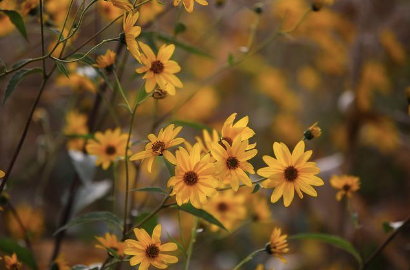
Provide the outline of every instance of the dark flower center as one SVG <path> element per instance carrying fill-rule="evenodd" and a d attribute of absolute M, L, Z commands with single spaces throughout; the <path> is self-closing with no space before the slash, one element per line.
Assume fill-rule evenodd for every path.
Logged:
<path fill-rule="evenodd" d="M 233 170 L 239 167 L 239 160 L 235 157 L 229 157 L 226 162 L 227 166 L 229 170 Z"/>
<path fill-rule="evenodd" d="M 106 154 L 109 155 L 114 155 L 116 152 L 116 147 L 112 146 L 113 145 L 108 145 L 106 148 Z"/>
<path fill-rule="evenodd" d="M 231 138 L 227 137 L 222 137 L 219 141 L 218 143 L 226 150 L 226 147 L 224 143 L 222 142 L 225 141 L 231 146 L 232 146 L 232 142 L 233 142 Z"/>
<path fill-rule="evenodd" d="M 158 142 L 153 143 L 152 147 L 152 151 L 155 153 L 160 154 L 164 151 L 165 147 L 165 143 L 161 141 L 156 141 Z"/>
<path fill-rule="evenodd" d="M 346 184 L 341 188 L 346 192 L 348 192 L 350 189 L 351 188 L 350 185 Z"/>
<path fill-rule="evenodd" d="M 286 180 L 290 181 L 294 181 L 298 176 L 298 172 L 296 168 L 292 166 L 290 166 L 286 168 L 284 172 Z"/>
<path fill-rule="evenodd" d="M 183 178 L 183 179 L 185 183 L 186 184 L 190 186 L 191 186 L 198 182 L 198 176 L 195 172 L 191 171 L 187 171 L 189 172 L 186 172 Z"/>
<path fill-rule="evenodd" d="M 156 258 L 159 254 L 160 251 L 158 247 L 154 244 L 150 244 L 146 249 L 146 255 L 147 257 L 152 259 Z"/>
<path fill-rule="evenodd" d="M 164 65 L 161 61 L 157 60 L 157 61 L 152 62 L 150 70 L 152 71 L 156 74 L 162 73 L 164 69 Z"/>
<path fill-rule="evenodd" d="M 218 211 L 221 212 L 226 212 L 228 209 L 228 205 L 224 202 L 220 202 L 217 206 Z"/>

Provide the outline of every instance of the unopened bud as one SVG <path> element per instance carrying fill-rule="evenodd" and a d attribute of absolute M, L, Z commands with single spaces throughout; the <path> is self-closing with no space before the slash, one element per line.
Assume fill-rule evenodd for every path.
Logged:
<path fill-rule="evenodd" d="M 318 128 L 318 122 L 316 122 L 304 132 L 304 139 L 307 140 L 312 140 L 321 136 L 322 132 L 320 128 L 319 126 Z"/>

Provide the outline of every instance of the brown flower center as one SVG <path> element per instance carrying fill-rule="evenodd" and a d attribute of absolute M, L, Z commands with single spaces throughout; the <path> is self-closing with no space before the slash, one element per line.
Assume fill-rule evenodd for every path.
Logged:
<path fill-rule="evenodd" d="M 161 141 L 156 141 L 158 142 L 154 142 L 152 146 L 152 150 L 153 152 L 158 154 L 162 154 L 162 153 L 165 149 L 165 143 Z"/>
<path fill-rule="evenodd" d="M 351 188 L 350 185 L 346 184 L 341 188 L 346 192 L 348 192 L 350 189 Z"/>
<path fill-rule="evenodd" d="M 115 147 L 112 145 L 107 145 L 106 150 L 106 154 L 109 155 L 114 155 L 116 152 L 116 147 Z"/>
<path fill-rule="evenodd" d="M 225 141 L 226 141 L 231 147 L 233 142 L 231 138 L 227 137 L 222 137 L 219 141 L 218 143 L 226 150 L 226 147 L 224 143 L 222 142 Z"/>
<path fill-rule="evenodd" d="M 164 65 L 161 61 L 157 60 L 153 62 L 152 62 L 150 70 L 152 71 L 156 74 L 162 73 L 164 69 Z"/>
<path fill-rule="evenodd" d="M 154 244 L 150 244 L 146 249 L 146 256 L 151 259 L 153 259 L 157 257 L 158 256 L 160 251 L 158 247 Z"/>
<path fill-rule="evenodd" d="M 296 168 L 292 166 L 290 166 L 286 168 L 284 172 L 286 180 L 290 181 L 294 181 L 298 176 L 298 172 Z"/>
<path fill-rule="evenodd" d="M 237 169 L 239 167 L 239 163 L 240 163 L 238 159 L 235 157 L 229 157 L 226 162 L 228 169 L 231 170 Z"/>
<path fill-rule="evenodd" d="M 221 212 L 226 212 L 228 209 L 228 205 L 224 202 L 220 202 L 217 206 L 218 211 Z"/>
<path fill-rule="evenodd" d="M 183 178 L 184 181 L 186 185 L 192 186 L 193 185 L 197 183 L 198 181 L 198 177 L 197 173 L 196 173 L 192 171 L 187 171 L 189 172 L 186 172 Z"/>

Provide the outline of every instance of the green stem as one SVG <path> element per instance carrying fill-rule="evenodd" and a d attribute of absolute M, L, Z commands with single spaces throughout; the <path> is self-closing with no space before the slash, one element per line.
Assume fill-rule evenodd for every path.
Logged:
<path fill-rule="evenodd" d="M 198 224 L 198 217 L 195 217 L 194 221 L 194 225 L 191 232 L 191 237 L 187 252 L 187 258 L 186 258 L 184 270 L 188 270 L 189 268 L 190 260 L 192 256 L 193 246 L 196 240 Z"/>
<path fill-rule="evenodd" d="M 243 260 L 237 265 L 235 267 L 233 270 L 237 270 L 243 265 L 247 262 L 251 260 L 253 257 L 259 253 L 263 252 L 267 249 L 263 248 L 261 249 L 259 249 L 255 251 L 250 254 Z"/>
<path fill-rule="evenodd" d="M 126 103 L 127 109 L 132 115 L 133 111 L 134 110 L 132 110 L 124 92 L 118 77 L 115 71 L 113 71 L 114 76 L 116 81 L 118 91 L 119 91 L 123 98 Z"/>

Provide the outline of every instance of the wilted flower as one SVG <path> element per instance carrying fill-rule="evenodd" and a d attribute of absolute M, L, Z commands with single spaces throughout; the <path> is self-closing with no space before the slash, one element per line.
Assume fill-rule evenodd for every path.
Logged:
<path fill-rule="evenodd" d="M 267 252 L 271 254 L 277 258 L 284 263 L 286 263 L 286 260 L 282 255 L 288 252 L 289 251 L 288 246 L 287 239 L 287 235 L 282 235 L 281 233 L 281 229 L 279 228 L 274 228 L 270 238 L 270 242 L 266 248 Z"/>

